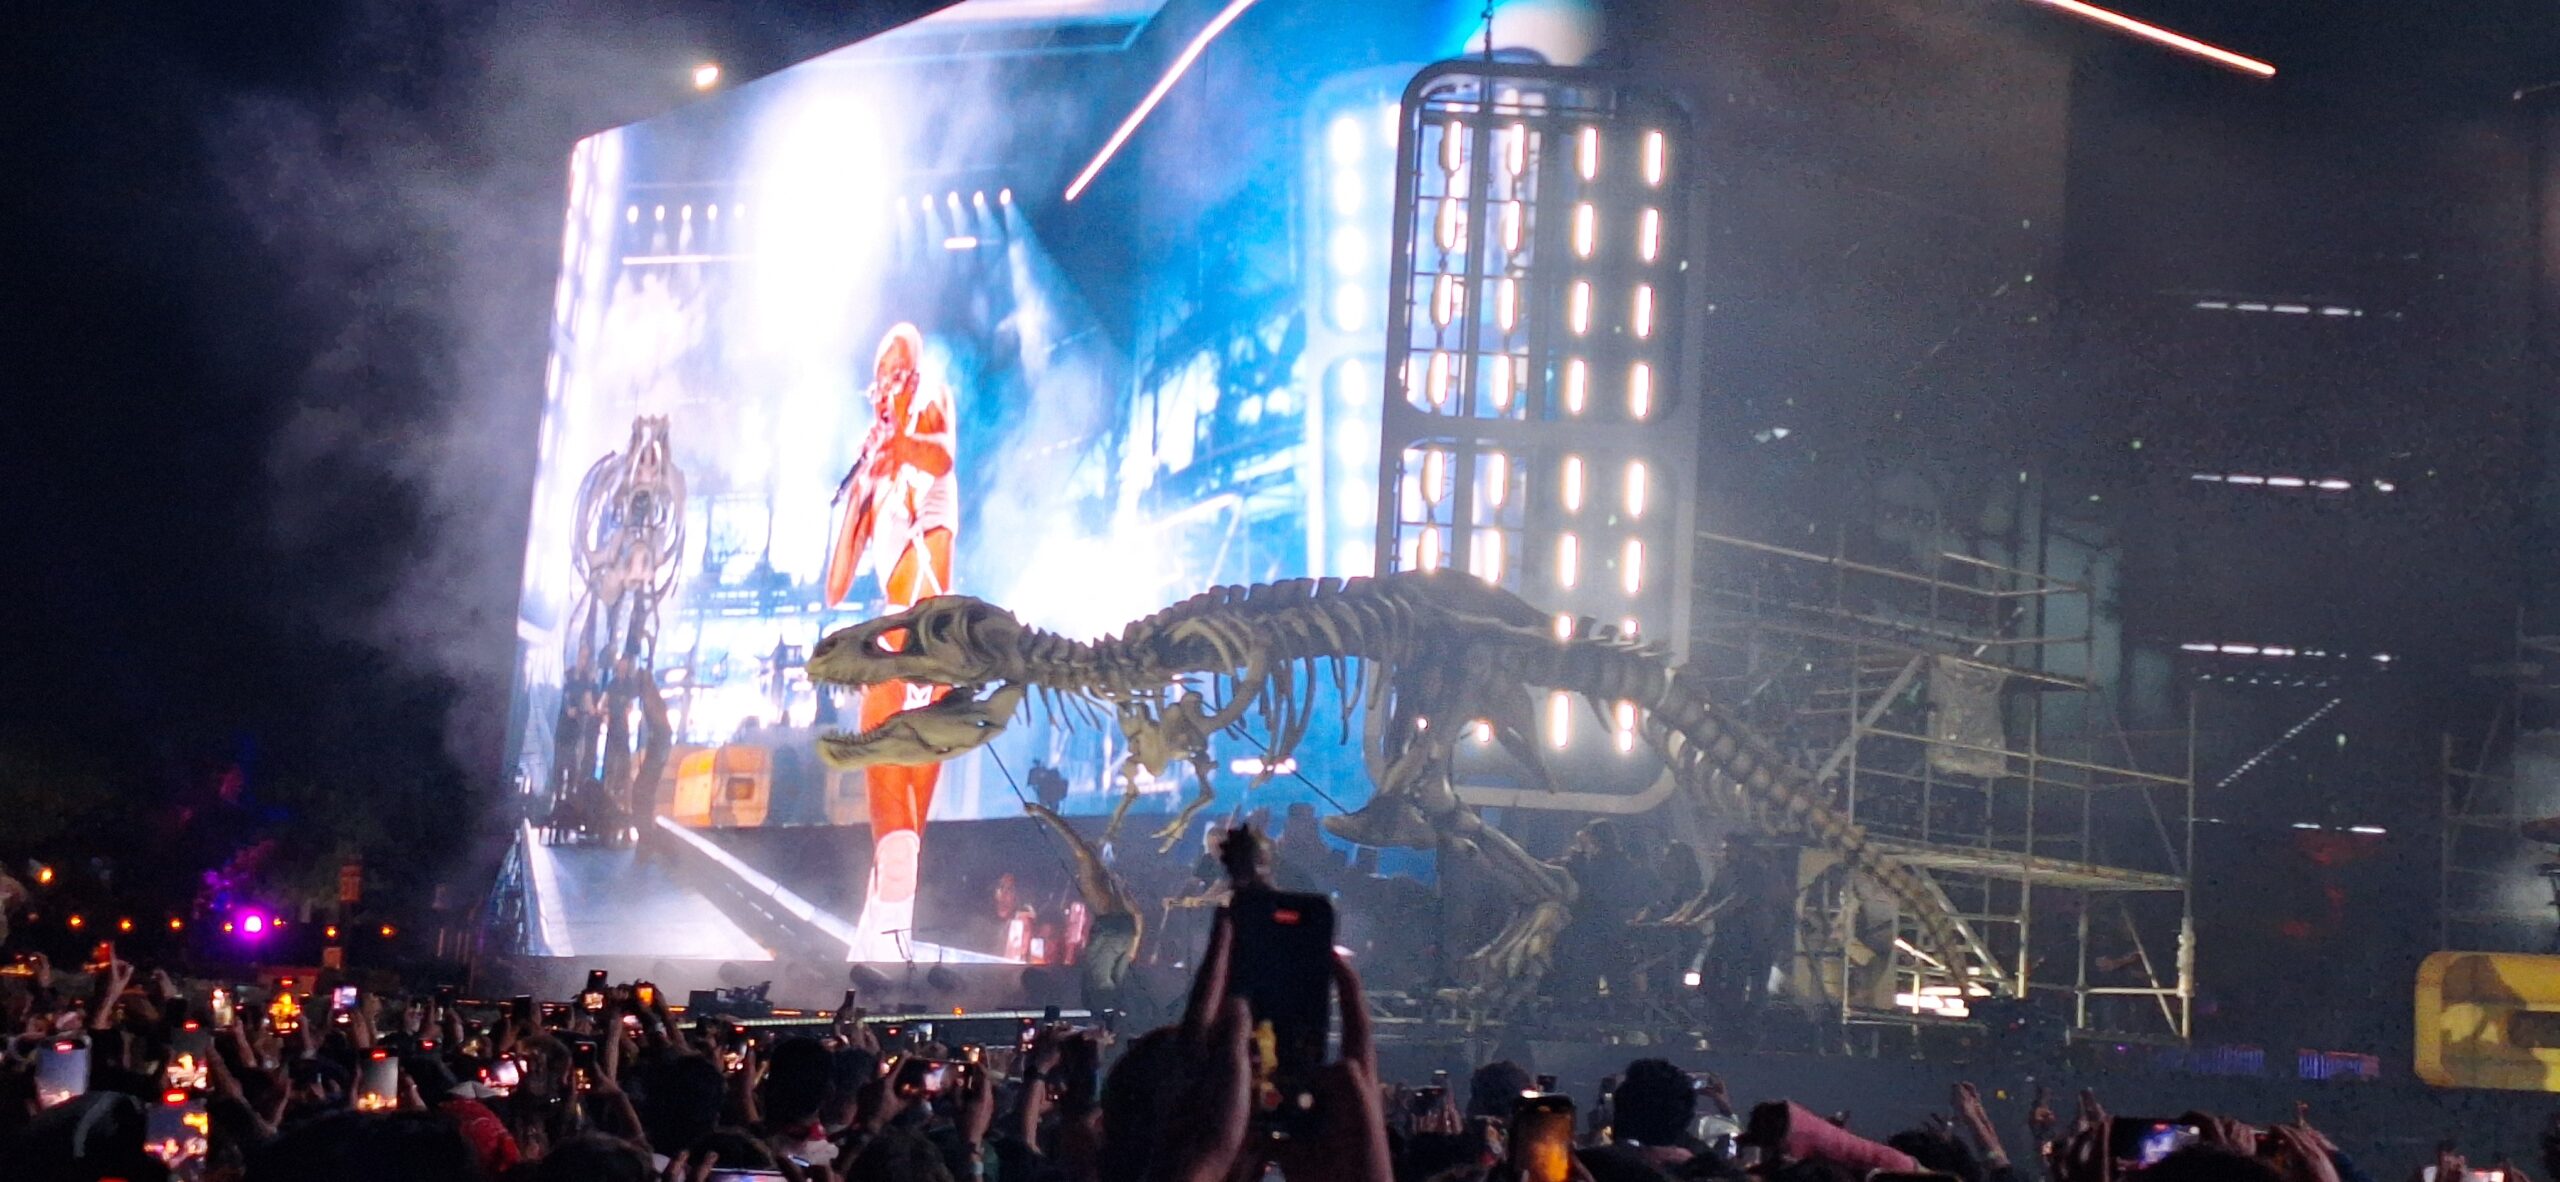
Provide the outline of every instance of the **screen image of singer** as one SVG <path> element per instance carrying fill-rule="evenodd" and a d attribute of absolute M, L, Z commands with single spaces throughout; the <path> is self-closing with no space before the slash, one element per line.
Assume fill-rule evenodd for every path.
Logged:
<path fill-rule="evenodd" d="M 521 951 L 534 956 L 1068 964 L 1085 935 L 1071 872 L 1023 804 L 1035 799 L 1095 833 L 1120 798 L 1121 736 L 1107 722 L 1052 720 L 1029 709 L 993 744 L 933 768 L 831 771 L 816 757 L 819 733 L 858 730 L 932 694 L 893 683 L 846 695 L 814 692 L 802 666 L 827 633 L 947 591 L 1001 603 L 1029 624 L 1091 639 L 1214 585 L 1373 573 L 1392 198 L 1401 94 L 1425 64 L 1484 50 L 1479 2 L 1257 4 L 1254 0 L 971 0 L 922 20 L 574 145 L 519 611 L 508 769 L 523 799 Z M 1195 832 L 1163 856 L 1149 838 L 1197 787 L 1179 767 L 1140 783 L 1114 868 L 1157 897 L 1178 892 L 1201 849 Z M 1493 26 L 1505 60 L 1578 65 L 1599 39 L 1597 6 L 1581 0 L 1505 0 Z M 1254 796 L 1253 808 L 1357 808 L 1368 791 L 1356 744 L 1316 742 Z M 1218 818 L 1239 803 L 1258 748 L 1245 735 L 1216 741 Z"/>

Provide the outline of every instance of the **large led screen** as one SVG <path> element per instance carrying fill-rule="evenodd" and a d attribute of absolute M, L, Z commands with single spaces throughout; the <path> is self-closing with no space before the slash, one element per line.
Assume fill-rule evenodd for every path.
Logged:
<path fill-rule="evenodd" d="M 520 615 L 514 768 L 535 822 L 568 831 L 672 820 L 702 830 L 870 824 L 862 776 L 829 773 L 814 759 L 814 734 L 854 724 L 865 705 L 812 692 L 800 663 L 823 634 L 925 594 L 959 591 L 1009 607 L 1030 624 L 1091 638 L 1215 584 L 1372 571 L 1386 260 L 1398 96 L 1421 64 L 1483 49 L 1478 0 L 1379 3 L 1225 0 L 973 0 L 941 14 L 575 147 Z M 1089 816 L 1116 804 L 1117 734 L 1027 718 L 993 746 L 943 767 L 928 806 L 932 822 L 1020 817 L 1026 792 Z M 1573 62 L 1589 49 L 1593 20 L 1574 2 L 1541 0 L 1498 5 L 1494 38 L 1504 55 Z M 1255 803 L 1355 807 L 1367 792 L 1354 747 L 1315 742 Z M 1139 832 L 1172 811 L 1195 787 L 1182 772 L 1140 779 Z M 1220 744 L 1221 769 L 1253 759 L 1245 738 Z M 1223 805 L 1250 777 L 1221 775 Z"/>

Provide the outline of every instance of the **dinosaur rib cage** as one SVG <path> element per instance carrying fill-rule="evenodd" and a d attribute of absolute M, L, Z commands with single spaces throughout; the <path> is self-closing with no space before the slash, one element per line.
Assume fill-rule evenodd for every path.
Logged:
<path fill-rule="evenodd" d="M 1715 711 L 1700 686 L 1662 650 L 1636 643 L 1589 619 L 1575 621 L 1559 637 L 1551 615 L 1481 581 L 1437 572 L 1411 572 L 1375 578 L 1308 580 L 1215 588 L 1135 622 L 1120 635 L 1088 643 L 1024 628 L 1016 654 L 1023 681 L 1049 698 L 1054 716 L 1058 697 L 1152 703 L 1185 678 L 1209 677 L 1226 727 L 1254 707 L 1265 725 L 1271 763 L 1289 755 L 1308 729 L 1319 675 L 1328 673 L 1339 694 L 1345 732 L 1354 703 L 1365 701 L 1374 715 L 1391 707 L 1400 718 L 1428 717 L 1436 703 L 1393 700 L 1398 672 L 1425 660 L 1456 661 L 1472 679 L 1509 678 L 1540 689 L 1573 693 L 1601 705 L 1629 702 L 1639 711 L 1641 733 L 1685 789 L 1733 809 L 1764 830 L 1798 834 L 1890 892 L 1946 968 L 1960 974 L 1968 960 L 1958 921 L 1916 870 L 1868 844 L 1864 830 L 1822 799 L 1809 776 L 1748 727 Z M 1714 792 L 1718 779 L 1731 788 L 1729 796 Z"/>

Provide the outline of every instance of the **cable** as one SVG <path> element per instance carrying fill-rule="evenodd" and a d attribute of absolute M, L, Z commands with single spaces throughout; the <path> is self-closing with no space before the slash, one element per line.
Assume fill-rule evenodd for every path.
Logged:
<path fill-rule="evenodd" d="M 1026 795 L 994 747 L 990 745 L 984 749 L 1006 778 L 1009 787 L 1024 806 L 1027 814 L 1032 802 Z M 1051 850 L 1071 884 L 1079 882 L 1079 875 L 1073 864 L 1044 839 L 1042 844 Z"/>

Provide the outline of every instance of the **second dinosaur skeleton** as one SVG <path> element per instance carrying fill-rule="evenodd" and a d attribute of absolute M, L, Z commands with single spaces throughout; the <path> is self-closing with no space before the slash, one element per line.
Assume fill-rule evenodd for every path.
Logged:
<path fill-rule="evenodd" d="M 966 596 L 946 596 L 829 634 L 809 655 L 812 681 L 854 687 L 894 680 L 951 687 L 947 696 L 860 734 L 822 737 L 820 755 L 836 768 L 948 759 L 993 740 L 1028 697 L 1037 697 L 1051 717 L 1115 718 L 1137 764 L 1156 774 L 1180 760 L 1199 769 L 1200 793 L 1158 837 L 1171 844 L 1209 800 L 1209 737 L 1253 719 L 1268 742 L 1254 786 L 1266 782 L 1312 730 L 1318 682 L 1334 684 L 1345 734 L 1358 707 L 1366 768 L 1377 792 L 1358 813 L 1326 819 L 1328 830 L 1361 844 L 1423 847 L 1479 855 L 1522 907 L 1501 935 L 1468 957 L 1464 976 L 1483 996 L 1516 1001 L 1533 991 L 1576 901 L 1572 877 L 1526 852 L 1457 799 L 1449 770 L 1461 736 L 1479 724 L 1542 785 L 1548 782 L 1532 735 L 1535 692 L 1573 693 L 1606 715 L 1621 703 L 1634 707 L 1643 739 L 1665 760 L 1679 784 L 1761 829 L 1805 839 L 1880 886 L 1916 924 L 1916 940 L 1940 965 L 1959 973 L 1970 961 L 1959 921 L 1919 872 L 1870 843 L 1864 830 L 1830 805 L 1808 775 L 1707 700 L 1701 683 L 1664 654 L 1590 620 L 1563 620 L 1475 579 L 1424 571 L 1374 579 L 1308 580 L 1215 589 L 1132 623 L 1122 634 L 1087 643 L 1026 626 L 1003 608 Z"/>

